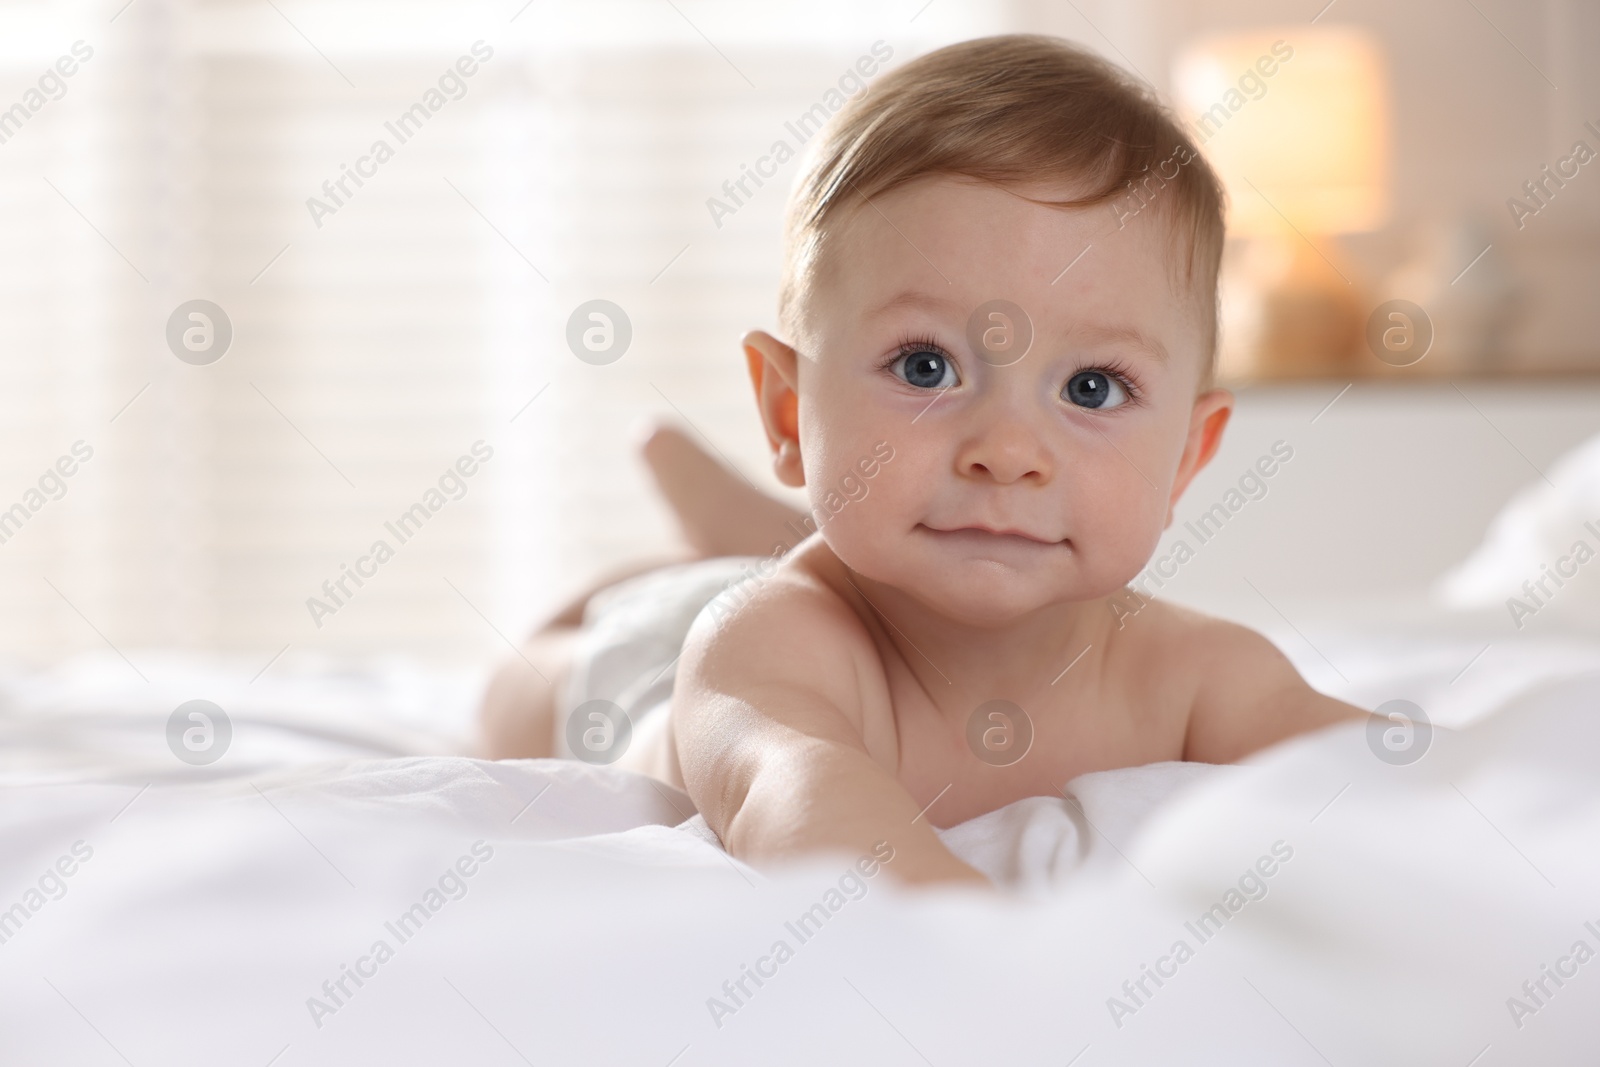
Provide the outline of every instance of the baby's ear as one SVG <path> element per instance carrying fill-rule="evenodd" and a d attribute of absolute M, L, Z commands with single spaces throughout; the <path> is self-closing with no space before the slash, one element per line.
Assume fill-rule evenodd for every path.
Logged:
<path fill-rule="evenodd" d="M 774 454 L 774 471 L 780 483 L 792 487 L 799 487 L 805 484 L 800 452 L 798 410 L 797 353 L 793 348 L 765 332 L 757 330 L 744 335 L 742 343 L 763 426 Z"/>
<path fill-rule="evenodd" d="M 1196 398 L 1191 415 L 1191 420 L 1185 445 L 1169 499 L 1165 527 L 1171 526 L 1175 505 L 1194 477 L 1213 457 L 1220 446 L 1224 430 L 1230 418 L 1234 403 L 1234 396 L 1225 389 L 1211 389 Z"/>

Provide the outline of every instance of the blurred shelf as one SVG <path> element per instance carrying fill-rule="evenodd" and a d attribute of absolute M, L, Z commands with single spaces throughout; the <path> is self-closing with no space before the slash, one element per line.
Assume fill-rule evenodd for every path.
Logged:
<path fill-rule="evenodd" d="M 1475 366 L 1438 361 L 1430 364 L 1427 359 L 1411 367 L 1391 367 L 1375 360 L 1369 360 L 1347 366 L 1314 370 L 1266 369 L 1246 375 L 1218 373 L 1217 384 L 1227 389 L 1258 385 L 1347 383 L 1352 382 L 1408 385 L 1449 383 L 1455 381 L 1524 381 L 1531 384 L 1548 385 L 1567 381 L 1582 386 L 1600 386 L 1600 354 L 1593 358 L 1578 362 L 1519 365 Z"/>

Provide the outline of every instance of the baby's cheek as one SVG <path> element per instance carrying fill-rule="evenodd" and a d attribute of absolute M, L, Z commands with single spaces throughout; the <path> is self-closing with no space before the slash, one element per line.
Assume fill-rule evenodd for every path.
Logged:
<path fill-rule="evenodd" d="M 904 501 L 898 500 L 891 480 L 880 467 L 873 477 L 868 477 L 855 465 L 834 468 L 831 477 L 812 486 L 811 499 L 820 521 L 832 527 L 840 536 L 863 537 L 876 533 L 881 537 L 905 525 L 898 521 L 898 512 L 904 508 Z"/>
<path fill-rule="evenodd" d="M 1140 481 L 1139 489 L 1124 484 L 1102 495 L 1098 503 L 1084 514 L 1073 533 L 1080 557 L 1093 567 L 1095 579 L 1107 583 L 1108 590 L 1120 589 L 1143 569 L 1160 540 L 1165 519 L 1165 505 L 1147 485 Z"/>
<path fill-rule="evenodd" d="M 823 537 L 833 554 L 850 569 L 873 580 L 899 584 L 906 581 L 903 552 L 896 550 L 895 528 L 880 508 L 872 508 L 878 503 L 875 492 L 859 503 L 851 503 L 835 514 L 829 514 L 825 506 L 815 505 L 815 514 L 823 531 Z"/>
<path fill-rule="evenodd" d="M 830 475 L 810 485 L 810 497 L 817 521 L 824 527 L 828 543 L 845 563 L 877 578 L 876 570 L 904 549 L 899 542 L 924 515 L 915 477 L 908 477 L 909 468 L 901 466 L 902 453 L 880 447 L 881 460 L 873 456 L 871 444 L 863 452 L 869 459 L 864 463 L 854 455 L 849 463 L 829 465 Z"/>

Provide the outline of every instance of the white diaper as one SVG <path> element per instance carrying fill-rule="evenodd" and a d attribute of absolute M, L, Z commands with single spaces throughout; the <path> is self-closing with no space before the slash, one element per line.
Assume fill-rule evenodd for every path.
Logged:
<path fill-rule="evenodd" d="M 636 735 L 657 727 L 669 704 L 675 680 L 677 660 L 686 634 L 699 611 L 720 592 L 765 557 L 720 557 L 664 567 L 621 581 L 592 596 L 584 610 L 582 631 L 574 644 L 572 665 L 557 707 L 559 719 L 555 755 L 575 759 L 567 739 L 565 725 L 574 709 L 587 700 L 604 699 L 617 703 L 628 716 Z"/>

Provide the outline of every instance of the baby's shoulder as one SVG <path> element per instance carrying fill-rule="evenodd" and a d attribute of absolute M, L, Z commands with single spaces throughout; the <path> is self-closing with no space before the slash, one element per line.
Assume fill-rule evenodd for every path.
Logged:
<path fill-rule="evenodd" d="M 806 631 L 862 637 L 869 635 L 852 609 L 810 561 L 790 555 L 781 559 L 767 557 L 750 565 L 701 608 L 691 627 L 691 633 L 743 635 Z"/>
<path fill-rule="evenodd" d="M 1142 663 L 1161 665 L 1161 673 L 1183 680 L 1192 698 L 1191 716 L 1203 719 L 1214 717 L 1236 718 L 1256 705 L 1309 695 L 1311 691 L 1284 652 L 1263 634 L 1247 626 L 1172 603 L 1151 600 L 1137 618 L 1144 625 L 1135 641 L 1143 642 L 1127 658 Z M 1135 624 L 1130 621 L 1124 633 L 1135 634 Z"/>
<path fill-rule="evenodd" d="M 1228 764 L 1294 735 L 1368 715 L 1365 710 L 1313 690 L 1282 650 L 1263 634 L 1248 627 L 1175 605 L 1163 604 L 1153 613 L 1147 639 L 1164 643 L 1148 662 L 1160 664 L 1164 673 L 1175 662 L 1188 688 L 1188 716 L 1183 759 Z"/>
<path fill-rule="evenodd" d="M 684 644 L 684 667 L 691 672 L 727 673 L 779 683 L 788 682 L 823 691 L 840 704 L 858 704 L 864 675 L 870 674 L 875 648 L 870 634 L 854 610 L 808 559 L 793 552 L 780 560 L 768 557 L 753 565 L 704 605 L 693 621 Z"/>
<path fill-rule="evenodd" d="M 1141 660 L 1159 661 L 1166 666 L 1185 665 L 1192 667 L 1196 675 L 1210 675 L 1219 672 L 1283 661 L 1282 653 L 1266 637 L 1249 627 L 1168 601 L 1147 599 L 1136 615 L 1120 617 L 1114 631 L 1130 654 Z"/>

